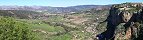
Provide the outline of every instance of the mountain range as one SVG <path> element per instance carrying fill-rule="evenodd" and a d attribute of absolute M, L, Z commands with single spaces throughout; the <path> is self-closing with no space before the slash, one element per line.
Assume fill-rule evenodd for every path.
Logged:
<path fill-rule="evenodd" d="M 57 7 L 43 6 L 0 6 L 0 10 L 26 10 L 33 11 L 37 11 L 42 12 L 40 11 L 44 12 L 43 11 L 45 12 L 52 13 L 65 13 L 76 12 L 89 9 L 93 9 L 93 8 L 97 10 L 101 10 L 108 9 L 112 6 L 110 5 L 79 5 L 77 6 L 62 7 Z"/>

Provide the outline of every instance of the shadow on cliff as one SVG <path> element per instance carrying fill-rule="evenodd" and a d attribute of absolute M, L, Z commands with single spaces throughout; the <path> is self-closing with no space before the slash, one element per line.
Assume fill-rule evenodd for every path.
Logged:
<path fill-rule="evenodd" d="M 129 40 L 142 40 L 143 38 L 143 28 L 141 24 L 142 24 L 143 18 L 143 11 L 139 11 L 136 13 L 129 13 L 129 12 L 125 10 L 121 11 L 118 11 L 119 8 L 115 8 L 113 4 L 113 8 L 112 6 L 109 12 L 109 15 L 105 21 L 104 21 L 100 23 L 107 22 L 107 28 L 106 26 L 107 30 L 101 33 L 96 36 L 98 39 L 99 40 L 115 40 L 115 31 L 118 25 L 122 23 L 126 23 L 124 25 L 125 29 L 124 33 L 125 31 L 125 33 L 129 31 L 131 31 L 130 34 L 131 35 L 128 34 L 124 37 L 128 36 L 130 37 L 125 39 L 126 40 L 126 39 Z M 135 27 L 136 25 L 135 24 L 136 22 L 140 24 L 136 27 Z M 127 30 L 130 28 L 131 28 L 131 30 Z M 136 28 L 137 30 L 134 29 Z"/>

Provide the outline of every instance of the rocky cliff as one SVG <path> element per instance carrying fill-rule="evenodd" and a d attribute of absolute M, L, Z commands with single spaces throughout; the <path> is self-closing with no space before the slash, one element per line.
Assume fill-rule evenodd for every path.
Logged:
<path fill-rule="evenodd" d="M 142 19 L 140 14 L 143 14 L 141 13 L 143 5 L 142 3 L 121 3 L 123 4 L 118 4 L 112 5 L 111 10 L 110 8 L 109 14 L 107 18 L 104 22 L 107 22 L 107 30 L 104 32 L 96 36 L 100 39 L 98 40 L 132 40 L 140 38 L 138 37 L 140 33 L 139 32 L 138 34 L 139 30 L 137 30 L 142 28 L 139 28 L 142 23 L 141 22 L 142 20 L 140 19 Z"/>

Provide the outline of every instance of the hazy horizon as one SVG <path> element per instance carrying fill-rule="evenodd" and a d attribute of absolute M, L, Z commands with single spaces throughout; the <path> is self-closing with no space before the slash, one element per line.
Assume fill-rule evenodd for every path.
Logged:
<path fill-rule="evenodd" d="M 85 0 L 22 0 L 24 1 L 18 0 L 11 0 L 13 1 L 9 0 L 4 0 L 6 1 L 1 1 L 0 4 L 0 6 L 44 6 L 57 7 L 67 7 L 71 6 L 84 5 L 104 5 L 117 4 L 129 2 L 134 2 L 132 3 L 137 2 L 138 2 L 142 3 L 143 1 L 143 0 L 87 0 L 89 1 Z"/>

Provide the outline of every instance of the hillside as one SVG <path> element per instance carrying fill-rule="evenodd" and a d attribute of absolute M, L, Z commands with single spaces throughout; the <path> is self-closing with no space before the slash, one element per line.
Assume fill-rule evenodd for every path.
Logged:
<path fill-rule="evenodd" d="M 2 16 L 6 16 L 18 18 L 23 19 L 38 19 L 38 17 L 40 17 L 44 16 L 42 13 L 33 11 L 20 10 L 0 10 L 0 15 Z"/>
<path fill-rule="evenodd" d="M 40 6 L 0 6 L 0 16 L 5 16 L 14 18 L 14 20 L 23 23 L 28 24 L 29 29 L 35 34 L 34 36 L 41 40 L 99 40 L 101 36 L 101 40 L 102 38 L 103 40 L 105 35 L 97 36 L 103 33 L 107 34 L 107 36 L 106 37 L 111 34 L 113 34 L 112 31 L 115 31 L 114 36 L 115 40 L 126 40 L 123 38 L 132 37 L 129 35 L 133 34 L 134 36 L 134 33 L 131 33 L 131 31 L 134 32 L 137 30 L 129 30 L 125 31 L 125 29 L 124 25 L 128 23 L 135 22 L 133 23 L 139 22 L 140 24 L 143 22 L 140 22 L 142 18 L 142 15 L 141 15 L 143 11 L 142 12 L 142 7 L 143 7 L 142 3 L 122 3 L 122 4 L 104 5 L 81 5 L 77 6 L 63 7 L 58 7 Z M 143 37 L 142 36 L 142 27 L 137 29 L 141 29 L 140 31 L 136 31 L 141 35 L 136 35 L 139 36 L 138 39 Z M 129 26 L 136 26 L 136 24 L 133 24 Z M 116 24 L 118 24 L 118 22 L 121 23 L 117 26 Z M 111 30 L 115 28 L 113 27 L 117 27 L 116 28 L 115 30 Z M 129 33 L 130 34 L 125 34 L 125 32 Z M 111 27 L 108 26 L 110 25 Z M 7 23 L 9 23 L 8 21 Z M 135 5 L 137 6 L 134 6 Z M 132 18 L 133 17 L 135 18 Z M 107 31 L 109 32 L 106 32 Z"/>
<path fill-rule="evenodd" d="M 77 12 L 83 10 L 95 8 L 98 10 L 102 9 L 106 9 L 110 8 L 110 5 L 80 5 L 78 6 L 63 7 L 57 7 L 43 6 L 0 6 L 0 10 L 23 10 L 36 11 L 45 11 L 49 13 L 64 13 Z"/>

